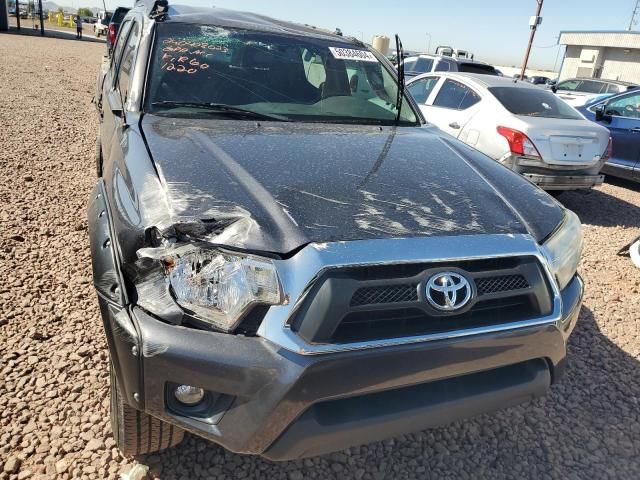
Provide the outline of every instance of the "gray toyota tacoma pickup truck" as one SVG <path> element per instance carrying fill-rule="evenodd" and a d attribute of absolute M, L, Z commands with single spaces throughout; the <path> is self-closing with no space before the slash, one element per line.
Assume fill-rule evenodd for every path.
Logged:
<path fill-rule="evenodd" d="M 137 4 L 124 18 L 113 55 L 100 71 L 96 100 L 100 121 L 96 183 L 88 208 L 94 281 L 110 352 L 112 427 L 118 448 L 126 455 L 143 454 L 176 445 L 187 430 L 238 453 L 257 454 L 275 460 L 302 458 L 419 430 L 522 402 L 544 394 L 566 369 L 567 342 L 581 307 L 583 284 L 576 272 L 583 244 L 579 218 L 517 174 L 425 123 L 412 99 L 404 95 L 393 68 L 382 55 L 357 41 L 318 29 L 235 11 L 168 6 L 163 0 Z"/>

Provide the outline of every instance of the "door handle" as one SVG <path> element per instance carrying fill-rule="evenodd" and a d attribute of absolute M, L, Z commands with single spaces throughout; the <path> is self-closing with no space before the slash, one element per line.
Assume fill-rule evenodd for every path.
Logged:
<path fill-rule="evenodd" d="M 449 126 L 450 127 L 454 129 L 459 129 L 461 128 L 459 124 L 458 123 L 454 121 L 455 122 L 450 123 Z"/>
<path fill-rule="evenodd" d="M 639 133 L 640 133 L 640 128 L 633 128 L 629 130 L 632 132 Z"/>

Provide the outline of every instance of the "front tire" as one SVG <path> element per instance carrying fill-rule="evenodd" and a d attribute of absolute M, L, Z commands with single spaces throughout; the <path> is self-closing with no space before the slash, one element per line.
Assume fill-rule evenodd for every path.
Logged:
<path fill-rule="evenodd" d="M 110 412 L 112 429 L 116 446 L 124 456 L 134 456 L 152 453 L 175 446 L 184 439 L 184 430 L 162 421 L 130 406 L 123 401 L 112 366 L 110 370 L 111 394 Z"/>

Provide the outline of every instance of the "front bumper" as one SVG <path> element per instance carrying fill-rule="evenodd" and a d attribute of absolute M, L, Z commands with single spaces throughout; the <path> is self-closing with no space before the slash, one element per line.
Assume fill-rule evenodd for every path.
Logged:
<path fill-rule="evenodd" d="M 554 323 L 460 338 L 318 355 L 304 355 L 284 349 L 264 338 L 229 335 L 170 325 L 153 318 L 139 308 L 117 311 L 100 300 L 105 323 L 113 332 L 112 356 L 119 379 L 132 406 L 239 453 L 259 454 L 274 460 L 285 460 L 320 454 L 427 428 L 518 403 L 543 394 L 562 375 L 566 360 L 566 341 L 577 320 L 582 299 L 583 282 L 577 276 L 562 293 L 562 318 Z M 177 412 L 171 406 L 171 385 L 185 384 L 200 386 L 222 401 L 211 402 L 212 410 L 206 415 Z"/>
<path fill-rule="evenodd" d="M 604 181 L 604 175 L 552 175 L 528 173 L 522 173 L 522 175 L 532 183 L 545 190 L 568 190 L 590 188 L 601 185 Z"/>

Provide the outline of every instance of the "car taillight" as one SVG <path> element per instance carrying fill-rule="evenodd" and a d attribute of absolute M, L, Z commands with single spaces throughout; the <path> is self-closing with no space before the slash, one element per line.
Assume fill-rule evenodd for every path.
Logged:
<path fill-rule="evenodd" d="M 115 44 L 116 36 L 116 28 L 115 24 L 109 24 L 108 29 L 109 38 L 109 42 L 113 45 Z"/>
<path fill-rule="evenodd" d="M 540 157 L 540 155 L 533 143 L 525 134 L 517 130 L 502 126 L 498 126 L 496 131 L 507 140 L 511 152 L 516 154 L 536 157 Z"/>
<path fill-rule="evenodd" d="M 612 137 L 609 137 L 608 143 L 603 155 L 604 160 L 607 160 L 611 158 L 612 154 Z"/>

